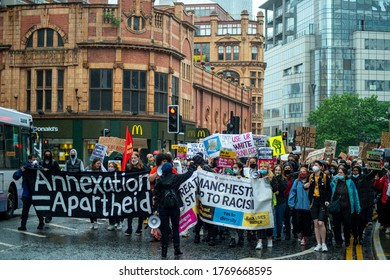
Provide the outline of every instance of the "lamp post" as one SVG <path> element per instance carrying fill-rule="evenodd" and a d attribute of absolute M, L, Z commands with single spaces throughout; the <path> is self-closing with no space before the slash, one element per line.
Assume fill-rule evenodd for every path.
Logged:
<path fill-rule="evenodd" d="M 243 121 L 243 97 L 244 87 L 244 83 L 241 83 L 241 113 L 240 118 L 241 116 L 240 125 L 240 133 L 243 133 L 243 129 L 242 125 Z"/>

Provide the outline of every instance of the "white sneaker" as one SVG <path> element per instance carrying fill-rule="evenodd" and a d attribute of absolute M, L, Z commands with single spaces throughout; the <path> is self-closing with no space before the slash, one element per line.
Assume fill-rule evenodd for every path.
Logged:
<path fill-rule="evenodd" d="M 261 250 L 262 248 L 262 241 L 258 241 L 256 246 L 256 250 Z"/>
<path fill-rule="evenodd" d="M 273 241 L 270 239 L 268 239 L 267 242 L 267 246 L 268 248 L 272 248 L 273 246 Z"/>
<path fill-rule="evenodd" d="M 92 229 L 96 230 L 97 228 L 98 230 L 98 226 L 97 222 L 94 222 L 92 225 Z"/>
<path fill-rule="evenodd" d="M 322 252 L 328 252 L 328 249 L 326 243 L 323 243 L 321 247 L 322 247 Z"/>
<path fill-rule="evenodd" d="M 122 224 L 120 223 L 119 222 L 116 226 L 117 231 L 118 230 L 121 230 L 122 228 Z"/>
<path fill-rule="evenodd" d="M 108 231 L 113 231 L 115 229 L 115 225 L 109 225 L 107 228 Z"/>
<path fill-rule="evenodd" d="M 317 244 L 315 248 L 314 247 L 314 251 L 318 252 L 322 249 L 322 245 L 321 244 Z"/>
<path fill-rule="evenodd" d="M 305 246 L 307 242 L 306 237 L 302 237 L 301 242 L 300 240 L 300 245 Z"/>

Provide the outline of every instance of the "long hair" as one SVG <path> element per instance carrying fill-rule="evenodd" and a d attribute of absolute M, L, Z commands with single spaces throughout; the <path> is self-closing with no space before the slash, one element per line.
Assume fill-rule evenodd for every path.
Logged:
<path fill-rule="evenodd" d="M 132 164 L 131 158 L 130 159 L 129 169 L 131 170 L 136 169 L 142 169 L 144 167 L 142 162 L 140 158 L 140 154 L 137 152 L 133 152 L 131 157 L 132 157 L 135 156 L 138 158 L 138 163 L 135 165 Z"/>
<path fill-rule="evenodd" d="M 266 177 L 267 175 L 271 181 L 272 180 L 274 176 L 274 173 L 272 171 L 268 162 L 261 162 L 259 165 L 259 170 L 261 165 L 262 167 L 262 165 L 266 167 L 267 167 L 267 173 Z"/>

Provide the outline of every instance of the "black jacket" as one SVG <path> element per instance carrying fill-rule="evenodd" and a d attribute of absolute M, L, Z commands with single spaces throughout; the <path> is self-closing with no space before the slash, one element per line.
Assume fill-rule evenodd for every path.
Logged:
<path fill-rule="evenodd" d="M 362 210 L 372 207 L 376 193 L 375 187 L 374 184 L 374 180 L 375 174 L 378 172 L 373 171 L 372 172 L 366 175 L 362 174 L 360 174 L 358 178 L 353 178 L 355 177 L 351 176 L 352 181 L 355 183 L 357 189 L 360 205 Z"/>
<path fill-rule="evenodd" d="M 181 184 L 191 177 L 196 168 L 192 163 L 189 167 L 187 172 L 183 174 L 174 174 L 172 173 L 164 174 L 156 180 L 156 184 L 154 190 L 154 206 L 155 210 L 158 209 L 162 209 L 163 207 L 161 202 L 163 198 L 164 191 L 167 189 L 174 189 L 178 198 L 181 198 L 179 188 Z M 183 206 L 183 203 L 181 199 L 179 199 L 179 208 Z"/>

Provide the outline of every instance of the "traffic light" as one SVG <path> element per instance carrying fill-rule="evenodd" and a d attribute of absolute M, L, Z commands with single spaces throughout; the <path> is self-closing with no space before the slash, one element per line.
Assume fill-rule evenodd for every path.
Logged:
<path fill-rule="evenodd" d="M 45 149 L 49 149 L 49 140 L 45 139 L 43 141 L 43 148 Z"/>
<path fill-rule="evenodd" d="M 179 133 L 179 128 L 180 127 L 179 120 L 179 106 L 177 105 L 169 105 L 168 108 L 168 133 Z"/>
<path fill-rule="evenodd" d="M 227 134 L 233 134 L 234 132 L 234 125 L 231 121 L 230 123 L 227 123 Z"/>
<path fill-rule="evenodd" d="M 288 135 L 287 131 L 283 131 L 282 133 L 282 137 L 283 141 L 287 141 Z"/>
<path fill-rule="evenodd" d="M 106 128 L 104 128 L 101 132 L 102 136 L 106 137 L 110 132 L 110 130 Z"/>

